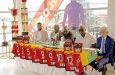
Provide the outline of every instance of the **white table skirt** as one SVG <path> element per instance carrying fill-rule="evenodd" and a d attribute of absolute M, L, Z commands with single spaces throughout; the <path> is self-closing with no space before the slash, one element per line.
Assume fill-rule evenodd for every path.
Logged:
<path fill-rule="evenodd" d="M 54 66 L 49 66 L 46 64 L 34 63 L 30 60 L 20 59 L 19 57 L 15 57 L 15 60 L 18 67 L 25 69 L 29 71 L 38 73 L 42 75 L 77 75 L 72 71 L 66 71 L 65 68 L 57 68 Z"/>

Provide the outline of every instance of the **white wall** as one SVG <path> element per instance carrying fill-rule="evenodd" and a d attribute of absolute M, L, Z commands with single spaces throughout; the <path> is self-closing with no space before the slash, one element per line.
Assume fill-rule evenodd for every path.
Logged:
<path fill-rule="evenodd" d="M 115 41 L 115 0 L 108 0 L 108 25 L 109 35 L 113 38 L 114 38 Z"/>

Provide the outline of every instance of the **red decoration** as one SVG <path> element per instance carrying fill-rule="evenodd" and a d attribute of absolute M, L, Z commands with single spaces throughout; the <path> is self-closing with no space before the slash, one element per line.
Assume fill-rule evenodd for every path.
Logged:
<path fill-rule="evenodd" d="M 27 49 L 25 50 L 26 60 L 32 60 L 32 55 L 31 48 L 32 47 L 28 46 L 24 49 Z"/>
<path fill-rule="evenodd" d="M 16 48 L 15 56 L 18 57 L 20 57 L 20 49 L 19 51 L 20 46 L 18 45 Z"/>
<path fill-rule="evenodd" d="M 65 55 L 65 64 L 66 66 L 65 67 L 67 71 L 74 71 L 75 66 L 74 65 L 74 53 L 69 51 L 68 51 L 64 53 Z"/>
<path fill-rule="evenodd" d="M 64 52 L 62 51 L 55 51 L 55 57 L 56 67 L 61 68 L 65 68 L 65 67 L 64 54 Z"/>
<path fill-rule="evenodd" d="M 18 25 L 14 25 L 13 24 L 12 29 L 18 29 Z"/>
<path fill-rule="evenodd" d="M 72 51 L 72 42 L 70 41 L 66 41 L 64 44 L 64 51 Z"/>
<path fill-rule="evenodd" d="M 18 33 L 18 30 L 15 30 L 15 33 Z"/>
<path fill-rule="evenodd" d="M 17 43 L 23 43 L 23 36 L 17 36 Z"/>
<path fill-rule="evenodd" d="M 75 43 L 74 46 L 74 52 L 81 53 L 82 51 L 82 43 Z"/>
<path fill-rule="evenodd" d="M 18 33 L 18 30 L 12 30 L 12 33 Z"/>
<path fill-rule="evenodd" d="M 13 16 L 17 16 L 17 12 L 18 14 L 17 9 L 13 8 L 15 9 L 11 9 L 11 13 Z"/>
<path fill-rule="evenodd" d="M 40 56 L 39 54 L 40 60 L 40 64 L 47 64 L 46 51 L 46 50 L 47 49 L 43 48 L 39 50 L 40 52 Z"/>
<path fill-rule="evenodd" d="M 18 51 L 19 47 L 18 43 L 14 43 L 12 50 L 12 54 L 13 52 L 14 56 L 18 56 L 17 53 L 17 49 Z"/>
<path fill-rule="evenodd" d="M 25 59 L 26 57 L 25 53 L 26 47 L 24 46 L 20 46 L 19 51 L 20 49 L 20 57 L 21 59 Z"/>
<path fill-rule="evenodd" d="M 30 36 L 26 35 L 24 36 L 23 37 L 23 43 L 28 44 L 30 39 Z"/>
<path fill-rule="evenodd" d="M 37 48 L 31 48 L 32 50 L 32 62 L 37 63 L 41 62 L 40 61 L 39 54 L 39 49 Z"/>
<path fill-rule="evenodd" d="M 74 53 L 74 60 L 75 72 L 77 75 L 81 75 L 82 71 L 83 73 L 83 68 L 82 63 L 80 58 L 80 54 Z"/>
<path fill-rule="evenodd" d="M 26 2 L 26 0 L 22 0 L 22 2 Z"/>
<path fill-rule="evenodd" d="M 49 49 L 51 50 L 46 50 L 47 56 L 48 67 L 49 66 L 55 66 L 55 54 L 53 49 Z"/>
<path fill-rule="evenodd" d="M 55 66 L 59 68 L 64 68 L 68 71 L 74 71 L 77 75 L 81 75 L 81 74 L 84 70 L 83 71 L 83 67 L 80 56 L 80 53 L 76 53 L 73 51 L 66 51 L 60 50 L 58 49 L 54 50 L 50 48 L 44 48 L 34 47 L 36 46 L 31 47 L 31 44 L 30 44 L 14 43 L 13 47 L 12 52 L 15 56 L 15 57 L 19 57 L 23 59 L 32 60 L 32 62 L 37 63 L 44 64 L 48 64 L 48 66 Z M 81 42 L 79 47 L 80 49 L 81 47 Z"/>

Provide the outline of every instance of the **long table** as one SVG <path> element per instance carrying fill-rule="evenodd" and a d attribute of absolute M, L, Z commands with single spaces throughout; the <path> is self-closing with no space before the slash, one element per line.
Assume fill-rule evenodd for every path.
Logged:
<path fill-rule="evenodd" d="M 45 47 L 44 45 L 38 44 L 34 44 L 32 43 L 28 44 L 18 43 L 14 43 L 12 51 L 13 55 L 14 54 L 16 62 L 17 62 L 18 66 L 23 67 L 21 68 L 28 69 L 30 71 L 36 72 L 42 75 L 73 75 L 77 74 L 78 75 L 82 75 L 80 74 L 84 71 L 83 68 L 89 64 L 91 62 L 96 59 L 97 55 L 96 49 L 83 49 L 81 53 L 77 53 L 73 51 L 64 51 L 63 48 L 59 48 L 57 49 L 49 47 Z"/>

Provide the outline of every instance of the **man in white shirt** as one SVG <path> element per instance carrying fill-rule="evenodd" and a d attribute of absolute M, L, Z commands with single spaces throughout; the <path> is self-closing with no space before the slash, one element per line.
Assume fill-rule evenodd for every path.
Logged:
<path fill-rule="evenodd" d="M 81 26 L 79 27 L 79 31 L 76 35 L 76 39 L 75 42 L 78 42 L 83 43 L 83 48 L 89 48 L 94 47 L 94 46 L 96 42 L 95 38 L 93 36 L 86 32 L 86 31 L 85 27 Z"/>
<path fill-rule="evenodd" d="M 60 39 L 62 34 L 60 30 L 58 29 L 60 29 L 59 25 L 55 25 L 54 27 L 54 31 L 52 32 L 50 36 L 51 40 L 52 41 L 56 42 L 60 41 Z"/>
<path fill-rule="evenodd" d="M 37 23 L 37 26 L 38 30 L 34 32 L 32 39 L 33 42 L 43 42 L 48 41 L 48 35 L 47 31 L 42 30 L 42 24 L 41 23 Z"/>

